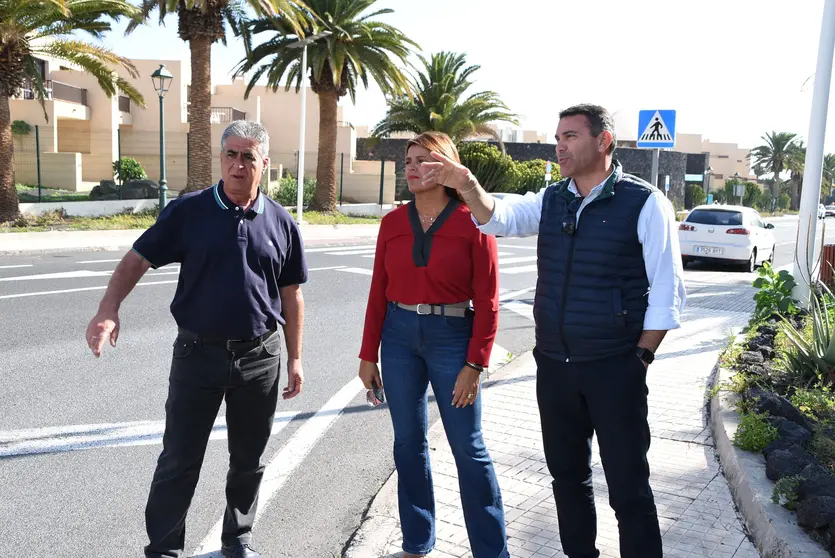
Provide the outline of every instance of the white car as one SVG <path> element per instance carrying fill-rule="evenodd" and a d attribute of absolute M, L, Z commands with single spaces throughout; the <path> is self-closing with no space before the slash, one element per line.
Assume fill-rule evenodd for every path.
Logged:
<path fill-rule="evenodd" d="M 702 205 L 693 209 L 679 227 L 679 236 L 683 265 L 696 260 L 742 265 L 745 271 L 753 272 L 759 264 L 766 261 L 773 262 L 775 243 L 772 224 L 766 224 L 756 210 L 747 207 L 730 205 Z"/>
<path fill-rule="evenodd" d="M 821 219 L 825 219 L 826 215 L 826 209 L 824 205 L 819 203 L 818 208 L 818 218 Z"/>

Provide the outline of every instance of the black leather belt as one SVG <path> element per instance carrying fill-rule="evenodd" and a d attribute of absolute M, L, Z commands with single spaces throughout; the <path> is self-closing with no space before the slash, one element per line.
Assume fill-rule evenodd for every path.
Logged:
<path fill-rule="evenodd" d="M 276 333 L 275 329 L 270 330 L 259 336 L 249 340 L 238 340 L 201 336 L 182 328 L 178 328 L 179 335 L 184 338 L 194 340 L 201 344 L 215 346 L 223 348 L 231 352 L 252 350 Z"/>

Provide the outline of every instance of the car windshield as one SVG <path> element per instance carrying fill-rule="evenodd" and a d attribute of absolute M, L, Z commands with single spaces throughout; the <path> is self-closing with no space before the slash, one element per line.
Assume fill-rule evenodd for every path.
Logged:
<path fill-rule="evenodd" d="M 742 213 L 737 211 L 719 210 L 709 209 L 711 210 L 695 210 L 691 212 L 686 221 L 691 223 L 722 226 L 737 226 L 742 225 Z"/>

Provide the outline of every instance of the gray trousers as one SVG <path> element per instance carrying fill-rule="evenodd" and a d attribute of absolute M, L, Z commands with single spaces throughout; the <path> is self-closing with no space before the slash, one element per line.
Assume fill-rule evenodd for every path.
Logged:
<path fill-rule="evenodd" d="M 147 558 L 178 557 L 183 556 L 186 517 L 198 480 L 207 444 L 222 401 L 226 400 L 226 417 L 230 463 L 226 486 L 227 504 L 223 522 L 222 543 L 228 545 L 249 543 L 257 506 L 258 492 L 265 467 L 261 459 L 271 433 L 278 397 L 278 387 L 284 342 L 280 327 L 277 332 L 254 346 L 232 351 L 181 330 L 175 342 L 170 373 L 163 446 L 153 478 L 145 512 L 147 534 L 150 542 L 144 549 Z"/>

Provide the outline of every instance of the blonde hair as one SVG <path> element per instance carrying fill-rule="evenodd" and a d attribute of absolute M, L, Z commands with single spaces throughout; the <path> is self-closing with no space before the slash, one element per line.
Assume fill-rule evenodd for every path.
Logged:
<path fill-rule="evenodd" d="M 420 146 L 432 152 L 436 152 L 460 164 L 461 160 L 457 149 L 452 139 L 446 133 L 435 131 L 428 131 L 422 133 L 408 141 L 406 145 L 406 155 L 411 146 Z M 450 198 L 454 198 L 460 201 L 461 197 L 456 189 L 444 186 L 445 191 Z"/>

